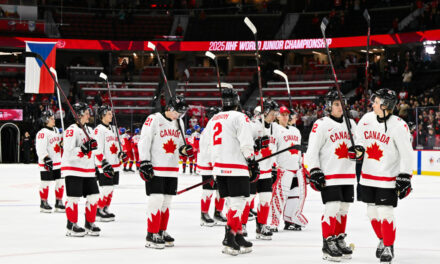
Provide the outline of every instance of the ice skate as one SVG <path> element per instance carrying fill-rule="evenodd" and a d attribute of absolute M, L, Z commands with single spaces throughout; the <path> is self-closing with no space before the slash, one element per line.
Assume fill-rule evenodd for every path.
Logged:
<path fill-rule="evenodd" d="M 40 207 L 40 212 L 45 213 L 52 213 L 52 208 L 48 203 L 46 200 L 41 200 Z"/>
<path fill-rule="evenodd" d="M 343 255 L 342 258 L 345 259 L 351 259 L 353 251 L 352 250 L 348 245 L 347 247 L 345 240 L 346 234 L 344 233 L 340 234 L 336 237 L 336 244 L 340 251 Z"/>
<path fill-rule="evenodd" d="M 109 218 L 111 218 L 111 216 L 107 214 L 106 214 L 104 210 L 100 208 L 97 209 L 96 217 L 96 221 L 99 222 L 108 222 L 113 221 Z"/>
<path fill-rule="evenodd" d="M 99 236 L 101 231 L 99 227 L 95 226 L 95 224 L 86 221 L 85 224 L 86 235 L 91 236 Z"/>
<path fill-rule="evenodd" d="M 174 243 L 175 239 L 169 235 L 166 231 L 159 231 L 159 234 L 165 243 L 165 247 L 173 247 L 174 245 Z"/>
<path fill-rule="evenodd" d="M 302 231 L 302 226 L 298 225 L 293 223 L 285 222 L 284 230 L 293 231 Z"/>
<path fill-rule="evenodd" d="M 54 212 L 59 213 L 64 213 L 65 211 L 65 207 L 62 201 L 63 200 L 56 200 L 55 207 L 55 208 Z"/>
<path fill-rule="evenodd" d="M 229 226 L 225 226 L 225 237 L 222 243 L 223 245 L 222 253 L 227 254 L 234 256 L 237 256 L 240 252 L 240 247 L 237 243 L 235 239 L 235 235 L 230 231 L 230 227 Z"/>
<path fill-rule="evenodd" d="M 215 221 L 210 217 L 208 213 L 201 213 L 201 216 L 200 225 L 203 226 L 211 227 L 215 225 Z"/>
<path fill-rule="evenodd" d="M 322 247 L 323 255 L 323 259 L 326 260 L 337 262 L 340 262 L 343 255 L 342 254 L 336 244 L 336 238 L 334 237 L 327 237 L 329 238 L 323 240 L 323 249 Z"/>
<path fill-rule="evenodd" d="M 262 224 L 257 223 L 256 234 L 256 239 L 265 240 L 272 240 L 272 236 L 274 234 L 270 231 L 269 226 Z"/>
<path fill-rule="evenodd" d="M 68 220 L 67 223 L 67 231 L 66 236 L 77 237 L 84 237 L 86 233 L 85 228 L 84 230 L 81 226 L 80 228 L 76 223 L 73 223 Z"/>
<path fill-rule="evenodd" d="M 165 247 L 165 242 L 159 234 L 155 233 L 148 233 L 146 239 L 146 243 L 145 247 L 157 249 L 164 249 Z"/>
<path fill-rule="evenodd" d="M 380 259 L 382 253 L 384 249 L 384 246 L 383 241 L 381 238 L 380 241 L 377 247 L 376 252 L 376 257 Z"/>
<path fill-rule="evenodd" d="M 243 234 L 239 234 L 237 233 L 235 237 L 235 239 L 237 243 L 240 247 L 240 254 L 244 254 L 252 252 L 252 248 L 253 244 L 245 239 Z"/>
<path fill-rule="evenodd" d="M 248 236 L 247 229 L 246 225 L 244 224 L 243 223 L 242 228 L 243 236 L 246 237 Z"/>
<path fill-rule="evenodd" d="M 223 226 L 226 225 L 227 221 L 227 219 L 222 213 L 222 212 L 216 210 L 214 213 L 214 217 L 215 225 L 219 225 Z"/>
<path fill-rule="evenodd" d="M 103 210 L 105 214 L 107 214 L 109 217 L 110 221 L 115 221 L 115 215 L 109 211 L 108 206 L 105 206 Z"/>
<path fill-rule="evenodd" d="M 383 264 L 391 264 L 394 257 L 394 250 L 393 246 L 385 246 L 382 253 L 380 257 L 380 263 Z"/>

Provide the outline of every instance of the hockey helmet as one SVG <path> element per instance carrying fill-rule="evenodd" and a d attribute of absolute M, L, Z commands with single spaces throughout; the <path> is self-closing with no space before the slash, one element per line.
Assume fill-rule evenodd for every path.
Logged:
<path fill-rule="evenodd" d="M 331 107 L 333 102 L 337 100 L 340 100 L 338 91 L 335 89 L 331 89 L 325 96 L 325 104 L 328 111 L 331 111 Z M 345 105 L 346 103 L 346 99 L 344 95 L 342 94 L 341 93 L 342 100 L 344 100 Z"/>
<path fill-rule="evenodd" d="M 102 119 L 104 115 L 105 116 L 108 111 L 112 111 L 111 110 L 110 106 L 104 104 L 104 105 L 98 107 L 96 111 L 97 113 L 97 117 L 98 115 L 99 119 Z"/>
<path fill-rule="evenodd" d="M 200 130 L 200 133 L 202 133 L 204 129 L 203 126 Z"/>
<path fill-rule="evenodd" d="M 197 123 L 194 127 L 194 130 L 199 130 L 201 128 Z"/>
<path fill-rule="evenodd" d="M 206 112 L 207 112 L 207 115 L 208 119 L 212 118 L 213 116 L 221 111 L 221 108 L 220 107 L 216 107 L 212 106 L 214 107 L 209 107 Z"/>
<path fill-rule="evenodd" d="M 192 130 L 191 129 L 187 129 L 186 131 L 186 135 L 191 135 L 192 134 Z"/>
<path fill-rule="evenodd" d="M 222 90 L 221 99 L 222 97 L 222 104 L 223 108 L 233 109 L 234 108 L 239 106 L 240 104 L 240 100 L 239 96 L 237 92 L 234 88 L 226 87 L 225 86 Z"/>
<path fill-rule="evenodd" d="M 79 117 L 84 115 L 86 111 L 89 111 L 89 114 L 93 113 L 90 110 L 89 106 L 84 102 L 78 102 L 73 105 L 73 108 L 76 113 Z"/>
<path fill-rule="evenodd" d="M 398 101 L 396 93 L 392 90 L 387 88 L 382 88 L 373 93 L 371 97 L 370 101 L 373 102 L 375 101 L 376 97 L 380 99 L 380 103 L 381 107 L 383 106 L 388 110 L 392 112 Z"/>
<path fill-rule="evenodd" d="M 283 105 L 284 106 L 281 106 L 279 110 L 280 114 L 281 114 L 285 113 L 290 114 L 291 112 L 287 107 Z"/>
<path fill-rule="evenodd" d="M 50 118 L 54 116 L 54 114 L 52 110 L 49 109 L 43 112 L 42 113 L 40 119 L 43 124 L 47 124 Z"/>
<path fill-rule="evenodd" d="M 135 128 L 134 132 L 135 134 L 139 134 L 140 130 L 139 128 Z"/>
<path fill-rule="evenodd" d="M 63 129 L 61 128 L 58 129 L 59 133 L 63 134 L 61 133 L 63 133 Z"/>
<path fill-rule="evenodd" d="M 263 99 L 263 110 L 265 115 L 266 115 L 271 111 L 279 111 L 279 107 L 278 103 L 270 98 L 267 98 Z"/>
<path fill-rule="evenodd" d="M 175 111 L 181 114 L 184 114 L 188 109 L 185 98 L 181 95 L 175 95 L 177 96 L 173 96 L 169 101 L 167 107 L 169 111 Z"/>
<path fill-rule="evenodd" d="M 120 129 L 119 127 L 119 132 L 120 134 L 124 134 L 126 131 L 127 130 L 123 127 L 121 127 Z"/>

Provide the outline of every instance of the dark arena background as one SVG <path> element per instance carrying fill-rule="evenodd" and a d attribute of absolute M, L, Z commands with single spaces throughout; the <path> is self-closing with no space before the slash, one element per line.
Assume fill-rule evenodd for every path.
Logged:
<path fill-rule="evenodd" d="M 65 215 L 38 214 L 39 198 L 37 194 L 39 179 L 35 146 L 36 135 L 41 128 L 41 114 L 49 109 L 55 113 L 56 127 L 66 127 L 75 122 L 67 103 L 86 102 L 93 111 L 89 125 L 95 127 L 98 123 L 95 109 L 104 104 L 110 105 L 109 90 L 100 73 L 107 75 L 118 126 L 125 129 L 130 138 L 142 127 L 148 115 L 163 110 L 171 96 L 168 91 L 185 96 L 189 108 L 183 118 L 185 126 L 191 133 L 207 125 L 209 108 L 222 105 L 218 82 L 230 83 L 239 94 L 242 111 L 252 117 L 256 106 L 260 104 L 260 87 L 264 98 L 270 98 L 294 111 L 297 117 L 296 126 L 302 134 L 302 144 L 306 146 L 314 122 L 327 114 L 324 97 L 336 84 L 327 52 L 328 47 L 340 89 L 347 99 L 347 112 L 357 123 L 365 113 L 372 111 L 369 97 L 380 88 L 389 88 L 397 93 L 399 99 L 393 113 L 408 123 L 412 138 L 414 165 L 414 192 L 396 211 L 399 223 L 395 263 L 440 263 L 438 212 L 440 177 L 440 164 L 440 8 L 438 0 L 210 0 L 63 0 L 0 0 L 0 257 L 0 263 L 71 263 L 86 262 L 119 263 L 123 261 L 135 263 L 265 263 L 272 261 L 298 263 L 321 263 L 321 196 L 310 188 L 304 208 L 310 224 L 301 232 L 279 231 L 270 242 L 255 240 L 254 223 L 248 223 L 249 237 L 254 243 L 254 253 L 235 258 L 221 254 L 222 227 L 200 227 L 200 188 L 175 197 L 169 228 L 176 239 L 175 248 L 156 251 L 144 247 L 146 229 L 144 184 L 137 173 L 121 172 L 121 184 L 116 188 L 113 208 L 118 217 L 116 223 L 100 224 L 102 237 L 73 240 L 64 237 Z M 56 71 L 59 85 L 66 98 L 57 94 L 57 88 L 48 87 L 51 93 L 24 93 L 28 80 L 25 54 L 27 43 L 52 43 L 53 67 Z M 351 263 L 379 263 L 373 256 L 377 244 L 366 216 L 364 203 L 355 203 L 350 210 L 351 218 L 348 225 L 351 233 L 347 240 L 357 245 Z M 200 182 L 201 176 L 179 171 L 179 190 Z M 320 26 L 324 18 L 328 19 L 324 40 Z M 249 19 L 258 31 L 254 36 L 244 18 Z M 370 32 L 365 16 L 365 9 L 370 15 Z M 275 69 L 281 71 L 288 79 L 274 73 Z M 206 55 L 209 50 L 216 59 Z"/>

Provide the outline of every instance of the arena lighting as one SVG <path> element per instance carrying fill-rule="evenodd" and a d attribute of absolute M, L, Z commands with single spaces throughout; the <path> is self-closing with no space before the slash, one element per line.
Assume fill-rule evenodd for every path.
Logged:
<path fill-rule="evenodd" d="M 278 52 L 276 54 L 280 56 L 283 56 L 282 53 Z"/>
<path fill-rule="evenodd" d="M 423 43 L 425 50 L 425 52 L 430 55 L 432 55 L 436 54 L 436 50 L 435 49 L 437 44 L 440 44 L 440 41 L 427 41 L 423 42 Z"/>

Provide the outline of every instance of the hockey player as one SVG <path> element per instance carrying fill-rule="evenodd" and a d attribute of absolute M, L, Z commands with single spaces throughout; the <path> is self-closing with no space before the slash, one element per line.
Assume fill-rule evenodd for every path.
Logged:
<path fill-rule="evenodd" d="M 187 129 L 185 134 L 185 141 L 187 145 L 192 145 L 192 138 L 191 133 L 192 135 L 192 131 L 191 129 Z M 182 163 L 182 173 L 184 174 L 186 173 L 186 169 L 188 158 L 186 155 L 180 155 L 180 159 Z M 191 158 L 190 162 L 191 166 L 190 167 L 190 174 L 192 174 L 193 170 L 192 164 L 193 160 Z"/>
<path fill-rule="evenodd" d="M 61 168 L 62 176 L 65 177 L 66 191 L 66 196 L 67 236 L 83 237 L 84 235 L 99 236 L 100 230 L 94 223 L 96 218 L 97 204 L 99 197 L 99 190 L 97 182 L 95 178 L 95 159 L 93 151 L 97 149 L 97 144 L 96 140 L 87 137 L 79 124 L 72 124 L 64 131 L 64 153 L 61 162 Z M 79 118 L 79 122 L 84 126 L 89 135 L 92 135 L 93 130 L 86 126 L 89 120 L 91 111 L 86 103 L 80 102 L 72 105 Z M 87 200 L 85 208 L 85 230 L 77 225 L 78 219 L 78 203 L 81 197 L 85 197 Z"/>
<path fill-rule="evenodd" d="M 193 147 L 194 152 L 194 156 L 192 159 L 192 163 L 190 159 L 190 166 L 192 165 L 193 169 L 194 168 L 193 172 L 195 173 L 196 170 L 194 169 L 196 168 L 197 164 L 197 155 L 199 148 L 199 144 L 201 131 L 201 127 L 199 125 L 195 125 L 194 130 L 195 130 L 192 134 L 192 142 L 191 146 Z M 190 168 L 191 170 L 191 167 Z"/>
<path fill-rule="evenodd" d="M 140 176 L 145 181 L 146 193 L 148 197 L 147 209 L 148 221 L 148 233 L 146 239 L 146 247 L 162 249 L 166 246 L 174 246 L 174 239 L 166 232 L 169 218 L 169 208 L 173 195 L 176 195 L 177 188 L 179 165 L 179 154 L 189 156 L 193 155 L 191 146 L 184 144 L 181 133 L 183 130 L 183 122 L 178 118 L 186 112 L 187 106 L 183 97 L 178 95 L 170 99 L 170 100 L 164 111 L 149 115 L 143 125 L 139 143 L 139 152 L 141 161 L 140 168 Z"/>
<path fill-rule="evenodd" d="M 249 215 L 251 204 L 257 193 L 258 193 L 259 203 L 257 206 L 256 239 L 268 240 L 272 240 L 272 233 L 267 225 L 267 221 L 270 209 L 270 203 L 272 195 L 272 166 L 275 158 L 270 158 L 259 163 L 260 169 L 260 176 L 258 180 L 250 185 L 250 196 L 246 204 L 242 217 L 243 229 L 245 233 L 247 219 Z M 276 140 L 273 136 L 274 130 L 272 124 L 278 114 L 279 108 L 278 104 L 271 99 L 267 98 L 263 102 L 264 126 L 257 117 L 253 123 L 254 131 L 254 138 L 257 137 L 254 144 L 254 149 L 257 159 L 266 157 L 277 151 L 276 146 Z"/>
<path fill-rule="evenodd" d="M 370 218 L 373 229 L 380 241 L 376 253 L 376 257 L 380 259 L 381 263 L 390 263 L 394 257 L 394 244 L 396 232 L 396 228 L 394 220 L 394 207 L 397 207 L 398 199 L 404 199 L 411 191 L 411 180 L 413 160 L 411 154 L 413 150 L 411 143 L 411 136 L 406 122 L 400 118 L 392 114 L 394 108 L 397 102 L 397 98 L 394 91 L 387 89 L 380 89 L 374 93 L 371 99 L 372 103 L 373 111 L 364 115 L 359 122 L 357 134 L 361 143 L 366 150 L 366 154 L 363 161 L 360 183 L 361 198 L 363 202 L 367 203 L 367 214 Z"/>
<path fill-rule="evenodd" d="M 210 132 L 212 128 L 211 124 L 214 122 L 208 122 L 207 126 L 202 132 L 200 136 L 199 146 L 198 161 L 196 169 L 198 174 L 202 175 L 202 180 L 205 181 L 212 178 L 212 182 L 203 185 L 202 195 L 201 200 L 201 226 L 226 225 L 227 219 L 222 213 L 223 207 L 224 207 L 225 199 L 220 197 L 215 180 L 213 179 L 211 154 L 212 146 L 209 137 Z M 215 204 L 214 219 L 209 216 L 209 209 L 214 191 L 216 192 Z M 208 118 L 212 118 L 216 114 L 221 111 L 221 108 L 213 107 L 208 109 Z"/>
<path fill-rule="evenodd" d="M 279 169 L 279 174 L 274 189 L 271 206 L 272 210 L 272 225 L 277 227 L 282 213 L 285 224 L 284 230 L 300 231 L 306 226 L 308 222 L 306 218 L 302 213 L 303 208 L 307 193 L 305 177 L 301 163 L 301 152 L 297 150 L 290 150 L 276 156 L 276 163 Z M 278 151 L 292 146 L 301 144 L 301 134 L 297 128 L 288 124 L 291 122 L 291 111 L 282 105 L 278 119 L 279 124 L 274 124 L 274 137 Z"/>
<path fill-rule="evenodd" d="M 351 146 L 350 135 L 347 130 L 347 125 L 344 120 L 342 104 L 336 90 L 330 90 L 325 97 L 326 108 L 329 112 L 329 116 L 318 119 L 313 125 L 309 138 L 309 145 L 304 160 L 305 163 L 310 172 L 310 180 L 311 186 L 321 192 L 322 201 L 325 205 L 324 213 L 321 220 L 323 240 L 323 258 L 332 261 L 341 261 L 341 258 L 351 258 L 352 250 L 346 245 L 345 240 L 346 235 L 345 230 L 349 205 L 354 201 L 354 189 L 353 185 L 356 183 L 355 172 L 355 150 L 360 146 Z M 356 125 L 354 121 L 350 119 L 350 125 L 352 133 L 354 133 Z M 361 158 L 361 153 L 357 158 Z"/>
<path fill-rule="evenodd" d="M 123 144 L 123 151 L 127 154 L 128 158 L 128 162 L 125 162 L 124 165 L 123 171 L 127 171 L 134 172 L 134 171 L 132 168 L 134 161 L 132 145 L 132 136 L 131 136 L 127 133 L 129 132 L 124 129 L 125 133 L 123 134 L 121 139 L 124 143 Z M 127 170 L 127 163 L 129 164 L 129 168 Z"/>
<path fill-rule="evenodd" d="M 139 170 L 140 163 L 139 156 L 138 145 L 140 138 L 140 134 L 139 136 L 140 129 L 138 128 L 137 127 L 134 131 L 135 134 L 132 139 L 132 147 L 134 154 L 135 161 L 136 163 L 136 170 Z"/>
<path fill-rule="evenodd" d="M 98 144 L 97 149 L 95 152 L 95 163 L 99 171 L 98 178 L 100 189 L 100 198 L 98 202 L 97 216 L 96 220 L 103 222 L 115 221 L 115 215 L 108 210 L 112 200 L 114 188 L 114 185 L 118 185 L 119 181 L 119 174 L 121 166 L 120 158 L 122 158 L 123 154 L 120 150 L 117 136 L 113 126 L 110 124 L 113 118 L 113 114 L 110 107 L 106 105 L 103 105 L 97 108 L 97 118 L 102 122 L 95 129 L 93 135 Z"/>
<path fill-rule="evenodd" d="M 212 145 L 212 157 L 213 169 L 212 173 L 216 176 L 217 185 L 221 197 L 226 199 L 227 211 L 227 225 L 225 228 L 225 237 L 223 241 L 224 248 L 223 253 L 234 255 L 241 253 L 247 253 L 252 251 L 252 243 L 245 240 L 240 219 L 246 202 L 246 198 L 249 197 L 249 182 L 258 180 L 260 170 L 258 164 L 255 159 L 253 146 L 254 144 L 252 137 L 252 127 L 249 118 L 244 114 L 237 111 L 240 101 L 238 94 L 233 88 L 223 88 L 221 93 L 223 111 L 217 114 L 211 119 L 212 127 L 208 136 Z"/>
<path fill-rule="evenodd" d="M 52 181 L 55 181 L 55 195 L 56 199 L 55 206 L 55 212 L 64 212 L 65 210 L 62 200 L 64 189 L 64 180 L 61 176 L 60 167 L 61 169 L 61 151 L 62 149 L 60 145 L 62 140 L 62 135 L 60 134 L 55 126 L 55 121 L 53 112 L 50 110 L 42 112 L 41 121 L 44 127 L 38 132 L 35 141 L 41 180 L 39 192 L 41 201 L 40 206 L 40 212 L 48 213 L 52 213 L 52 208 L 47 202 L 49 191 L 49 186 Z"/>

